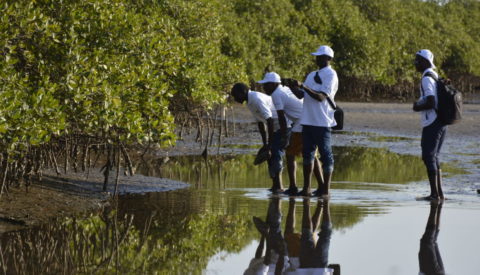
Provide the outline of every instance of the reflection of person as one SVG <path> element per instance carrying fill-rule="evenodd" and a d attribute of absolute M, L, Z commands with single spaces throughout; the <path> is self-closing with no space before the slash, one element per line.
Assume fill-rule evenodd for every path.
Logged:
<path fill-rule="evenodd" d="M 439 160 L 438 158 L 448 127 L 437 118 L 436 109 L 438 105 L 437 88 L 436 79 L 438 79 L 438 74 L 433 70 L 435 67 L 433 62 L 434 56 L 429 50 L 424 49 L 417 52 L 414 63 L 417 71 L 422 73 L 420 88 L 421 97 L 413 105 L 413 110 L 417 112 L 421 112 L 421 123 L 423 128 L 421 140 L 422 158 L 426 167 L 431 191 L 429 196 L 424 198 L 428 200 L 444 199 L 442 188 L 442 179 Z"/>
<path fill-rule="evenodd" d="M 256 217 L 253 218 L 256 228 L 261 234 L 261 239 L 256 251 L 255 257 L 251 262 L 244 274 L 284 274 L 288 275 L 303 274 L 334 275 L 340 275 L 340 265 L 336 264 L 332 264 L 328 265 L 328 250 L 329 250 L 332 227 L 328 200 L 319 201 L 313 216 L 310 216 L 310 202 L 308 198 L 304 199 L 303 203 L 302 226 L 302 234 L 295 233 L 295 200 L 291 197 L 289 204 L 285 227 L 285 238 L 282 237 L 280 228 L 281 218 L 279 198 L 273 198 L 270 203 L 266 222 Z M 317 238 L 315 234 L 317 228 L 320 223 L 320 231 Z M 267 247 L 265 255 L 262 258 L 265 242 Z"/>
<path fill-rule="evenodd" d="M 310 196 L 310 190 L 311 176 L 313 169 L 313 161 L 317 147 L 318 147 L 323 170 L 323 183 L 315 193 L 317 196 L 329 197 L 329 187 L 334 167 L 334 160 L 331 145 L 331 127 L 336 126 L 336 122 L 334 118 L 334 98 L 338 88 L 338 79 L 336 71 L 330 66 L 330 62 L 333 58 L 334 54 L 333 50 L 328 46 L 322 46 L 312 55 L 316 56 L 316 60 L 319 70 L 309 73 L 303 84 L 297 89 L 293 89 L 296 96 L 304 98 L 303 110 L 301 116 L 300 123 L 303 127 L 302 131 L 303 147 L 304 189 L 299 193 L 304 196 Z"/>
<path fill-rule="evenodd" d="M 303 107 L 303 99 L 297 98 L 287 86 L 281 85 L 281 78 L 276 72 L 270 72 L 265 74 L 264 79 L 257 82 L 263 85 L 263 90 L 271 97 L 277 113 L 280 127 L 280 130 L 273 135 L 279 135 L 281 140 L 289 140 L 286 150 L 287 167 L 289 179 L 289 187 L 284 193 L 288 195 L 297 195 L 298 191 L 296 183 L 296 164 L 295 157 L 301 153 L 303 148 L 302 135 L 302 127 L 300 124 L 300 119 Z M 319 160 L 315 157 L 314 161 L 315 167 L 314 172 L 320 187 L 323 183 L 323 177 L 321 173 Z M 293 122 L 291 129 L 288 122 L 289 120 Z"/>
<path fill-rule="evenodd" d="M 340 265 L 328 265 L 328 257 L 330 242 L 332 231 L 332 225 L 330 217 L 329 200 L 319 200 L 313 216 L 310 216 L 310 202 L 307 197 L 303 202 L 302 229 L 300 248 L 299 263 L 298 269 L 307 269 L 314 274 L 340 274 Z M 316 242 L 315 239 L 314 233 L 319 225 L 320 222 L 320 231 Z M 322 216 L 320 221 L 320 215 Z"/>
<path fill-rule="evenodd" d="M 254 91 L 250 91 L 247 85 L 243 83 L 236 83 L 231 90 L 231 94 L 236 102 L 240 103 L 247 102 L 247 106 L 257 121 L 258 123 L 258 127 L 264 147 L 268 148 L 271 153 L 272 154 L 268 163 L 270 176 L 273 181 L 271 192 L 277 193 L 283 191 L 280 174 L 282 168 L 282 164 L 281 162 L 283 154 L 283 149 L 279 147 L 279 137 L 274 136 L 274 132 L 279 129 L 277 114 L 271 98 L 265 94 Z M 265 129 L 265 124 L 267 124 L 267 132 Z"/>
<path fill-rule="evenodd" d="M 420 241 L 419 262 L 420 270 L 419 274 L 424 275 L 441 275 L 445 274 L 445 272 L 442 259 L 440 255 L 438 246 L 437 242 L 437 238 L 439 233 L 439 227 L 442 204 L 442 202 L 438 202 L 432 201 L 430 204 L 430 212 L 427 223 L 425 231 Z"/>
<path fill-rule="evenodd" d="M 281 223 L 282 215 L 280 211 L 280 199 L 277 197 L 271 199 L 269 205 L 266 219 L 266 223 L 257 217 L 252 218 L 257 229 L 261 234 L 261 239 L 256 251 L 255 257 L 251 262 L 244 274 L 282 274 L 283 271 L 289 267 L 289 261 L 286 244 L 283 237 L 281 229 Z M 266 242 L 266 248 L 265 255 L 262 257 L 265 246 Z"/>

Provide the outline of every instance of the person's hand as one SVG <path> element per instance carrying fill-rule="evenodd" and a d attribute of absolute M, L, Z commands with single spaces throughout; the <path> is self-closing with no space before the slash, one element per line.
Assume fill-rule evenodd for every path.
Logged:
<path fill-rule="evenodd" d="M 289 87 L 291 89 L 298 89 L 302 84 L 301 82 L 295 79 L 289 78 L 283 78 L 282 81 L 282 85 Z"/>
<path fill-rule="evenodd" d="M 284 149 L 287 147 L 288 147 L 289 143 L 289 138 L 286 132 L 284 133 L 282 133 L 280 140 L 280 145 L 281 145 L 280 147 Z"/>
<path fill-rule="evenodd" d="M 419 111 L 417 103 L 418 102 L 414 102 L 413 104 L 413 108 L 412 106 L 413 111 Z"/>

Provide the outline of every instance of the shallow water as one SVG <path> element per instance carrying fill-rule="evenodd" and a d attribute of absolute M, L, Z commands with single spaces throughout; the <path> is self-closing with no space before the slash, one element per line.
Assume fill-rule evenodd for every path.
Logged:
<path fill-rule="evenodd" d="M 147 163 L 138 171 L 149 176 L 167 177 L 191 183 L 191 188 L 171 192 L 135 194 L 120 197 L 117 210 L 108 211 L 80 219 L 68 219 L 26 231 L 8 233 L 1 236 L 0 271 L 15 274 L 15 270 L 30 274 L 61 273 L 184 274 L 244 274 L 260 242 L 260 234 L 251 220 L 255 216 L 265 220 L 270 202 L 277 201 L 282 218 L 280 227 L 284 234 L 287 217 L 296 217 L 291 226 L 301 233 L 302 212 L 306 209 L 302 197 L 291 201 L 286 197 L 272 197 L 267 190 L 270 186 L 266 165 L 253 166 L 253 155 L 222 156 L 211 157 L 208 161 L 194 157 L 181 157 Z M 343 274 L 418 274 L 420 239 L 425 231 L 431 208 L 429 203 L 414 199 L 428 191 L 423 164 L 418 157 L 395 154 L 383 149 L 356 147 L 334 147 L 336 161 L 332 195 L 328 205 L 333 230 L 329 247 L 328 262 L 339 264 Z M 451 194 L 439 214 L 441 218 L 438 247 L 447 274 L 477 274 L 480 267 L 476 251 L 480 244 L 480 219 L 476 218 L 480 207 L 479 197 L 462 194 Z M 318 199 L 309 199 L 310 210 L 312 215 L 319 203 Z M 460 169 L 445 167 L 447 174 L 460 173 Z M 297 171 L 298 181 L 302 182 L 301 172 Z M 423 185 L 414 185 L 409 182 L 423 182 Z M 283 183 L 288 184 L 286 174 Z"/>

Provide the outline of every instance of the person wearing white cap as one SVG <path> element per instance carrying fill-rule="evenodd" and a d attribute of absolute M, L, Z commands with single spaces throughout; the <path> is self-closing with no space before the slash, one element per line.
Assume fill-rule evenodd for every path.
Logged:
<path fill-rule="evenodd" d="M 310 188 L 311 176 L 314 165 L 313 162 L 316 150 L 318 148 L 323 171 L 323 180 L 319 187 L 313 194 L 317 196 L 328 197 L 334 165 L 334 160 L 331 145 L 331 127 L 336 126 L 336 122 L 334 118 L 334 98 L 338 88 L 338 79 L 336 71 L 329 65 L 334 56 L 333 50 L 328 46 L 320 46 L 316 52 L 312 53 L 316 58 L 316 63 L 319 69 L 308 74 L 303 84 L 300 85 L 299 89 L 294 88 L 295 96 L 304 97 L 304 103 L 300 123 L 303 127 L 302 134 L 303 142 L 304 188 L 299 194 L 305 196 L 311 196 Z"/>
<path fill-rule="evenodd" d="M 288 195 L 297 195 L 298 191 L 296 183 L 296 164 L 295 157 L 301 154 L 303 145 L 302 138 L 302 127 L 300 124 L 300 119 L 303 107 L 303 100 L 296 97 L 292 92 L 289 87 L 282 85 L 280 76 L 274 72 L 267 72 L 262 80 L 257 82 L 263 85 L 263 90 L 271 97 L 277 113 L 280 127 L 279 134 L 282 141 L 288 140 L 288 145 L 286 149 L 287 168 L 289 179 L 289 187 L 284 193 Z M 319 159 L 315 158 L 315 175 L 319 184 L 323 184 L 323 177 L 321 172 Z M 294 122 L 291 129 L 288 121 Z"/>
<path fill-rule="evenodd" d="M 271 160 L 273 159 L 277 160 L 282 158 L 283 150 L 270 150 L 274 145 L 280 143 L 275 140 L 274 132 L 278 131 L 279 126 L 277 113 L 273 104 L 271 97 L 262 93 L 250 90 L 246 84 L 242 83 L 236 83 L 231 90 L 231 94 L 235 101 L 239 103 L 247 102 L 247 107 L 255 118 L 258 123 L 258 127 L 263 143 L 263 147 L 274 153 L 268 162 L 269 174 L 273 181 L 272 187 L 270 190 L 274 193 L 284 192 L 283 190 L 278 170 L 281 169 L 281 164 L 275 163 Z M 267 126 L 267 132 L 265 129 L 265 123 Z M 278 156 L 274 154 L 280 154 Z"/>
<path fill-rule="evenodd" d="M 420 97 L 413 105 L 413 110 L 421 113 L 422 136 L 421 140 L 422 158 L 426 167 L 431 191 L 429 196 L 425 197 L 426 200 L 433 200 L 444 199 L 442 187 L 442 179 L 440 165 L 438 157 L 447 131 L 447 126 L 437 118 L 436 108 L 438 107 L 437 84 L 438 75 L 433 69 L 435 68 L 434 61 L 434 55 L 430 50 L 422 49 L 416 53 L 414 63 L 416 70 L 422 74 L 420 86 Z"/>

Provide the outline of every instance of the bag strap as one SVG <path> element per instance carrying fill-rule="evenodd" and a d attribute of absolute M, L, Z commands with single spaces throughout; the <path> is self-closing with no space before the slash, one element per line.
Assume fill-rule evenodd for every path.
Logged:
<path fill-rule="evenodd" d="M 327 93 L 320 91 L 317 92 L 324 94 L 322 95 L 325 95 L 326 99 L 328 103 L 334 111 L 335 110 L 338 108 L 331 98 Z M 317 71 L 314 77 L 314 81 L 318 84 L 323 84 L 318 72 L 319 71 Z"/>
<path fill-rule="evenodd" d="M 434 82 L 438 82 L 439 80 L 438 76 L 437 78 L 433 73 L 430 72 L 428 72 L 422 77 L 422 81 L 424 77 L 430 77 L 436 81 Z M 423 83 L 420 83 L 421 90 L 422 94 L 422 98 L 424 95 Z M 438 116 L 438 111 L 436 107 L 433 108 L 437 114 Z M 437 86 L 437 92 L 436 90 L 437 94 L 437 99 L 438 97 L 438 83 Z"/>

